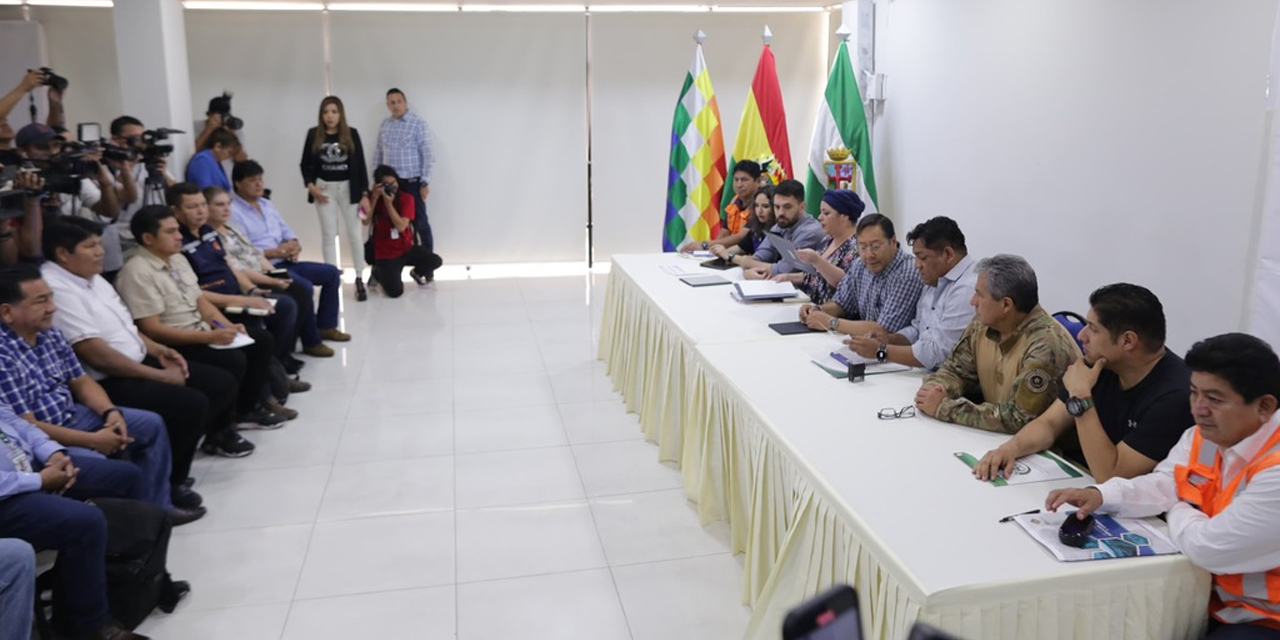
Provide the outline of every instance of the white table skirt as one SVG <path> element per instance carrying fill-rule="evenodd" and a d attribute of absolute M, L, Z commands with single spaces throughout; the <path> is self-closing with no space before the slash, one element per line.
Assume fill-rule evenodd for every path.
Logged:
<path fill-rule="evenodd" d="M 723 521 L 730 525 L 732 551 L 744 554 L 743 601 L 754 609 L 746 635 L 749 640 L 776 640 L 787 610 L 834 583 L 851 583 L 861 595 L 865 632 L 870 639 L 899 640 L 918 619 L 968 639 L 1197 638 L 1203 632 L 1210 577 L 1178 556 L 1083 564 L 1103 566 L 1035 579 L 970 585 L 930 592 L 882 539 L 813 471 L 735 382 L 743 382 L 710 363 L 690 334 L 616 261 L 608 283 L 601 333 L 600 356 L 629 410 L 638 413 L 645 437 L 658 445 L 660 459 L 680 464 L 686 496 L 697 504 L 702 522 Z M 722 344 L 709 352 L 751 352 L 760 342 Z"/>

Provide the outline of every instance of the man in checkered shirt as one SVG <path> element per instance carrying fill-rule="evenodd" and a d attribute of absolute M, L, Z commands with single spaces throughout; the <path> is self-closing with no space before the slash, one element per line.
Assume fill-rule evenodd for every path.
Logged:
<path fill-rule="evenodd" d="M 401 178 L 400 189 L 413 195 L 416 207 L 414 223 L 420 233 L 423 247 L 434 253 L 434 239 L 428 219 L 425 201 L 429 194 L 429 179 L 434 160 L 428 127 L 424 119 L 409 109 L 404 93 L 399 88 L 391 88 L 386 95 L 386 102 L 391 115 L 381 123 L 373 159 L 373 166 L 386 165 L 391 166 Z"/>
<path fill-rule="evenodd" d="M 901 249 L 897 241 L 893 224 L 886 216 L 872 213 L 860 219 L 855 230 L 860 259 L 851 264 L 839 285 L 833 300 L 820 306 L 806 304 L 801 307 L 800 319 L 814 329 L 827 330 L 853 335 L 896 333 L 912 323 L 924 284 L 913 264 L 913 257 Z"/>

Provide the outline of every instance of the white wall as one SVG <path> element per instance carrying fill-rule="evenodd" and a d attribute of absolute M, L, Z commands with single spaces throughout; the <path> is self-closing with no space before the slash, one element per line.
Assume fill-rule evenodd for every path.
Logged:
<path fill-rule="evenodd" d="M 585 255 L 586 192 L 585 55 L 584 16 L 560 14 L 364 14 L 339 12 L 330 15 L 333 92 L 344 100 L 349 122 L 360 130 L 371 162 L 379 124 L 388 114 L 384 94 L 392 86 L 403 89 L 412 108 L 426 119 L 431 129 L 436 159 L 428 205 L 438 253 L 450 264 L 583 260 Z M 318 94 L 305 127 L 314 124 Z"/>
<path fill-rule="evenodd" d="M 121 98 L 116 67 L 115 37 L 112 27 L 110 9 L 31 7 L 31 20 L 43 25 L 48 66 L 71 81 L 65 100 L 68 129 L 74 132 L 76 123 L 95 122 L 101 124 L 104 132 L 111 119 L 121 114 Z M 9 118 L 15 129 L 29 122 L 25 99 Z M 0 20 L 22 20 L 21 7 L 2 7 Z M 20 77 L 0 77 L 0 92 L 6 92 L 20 81 Z M 40 89 L 38 104 L 42 123 L 45 117 L 43 93 Z"/>
<path fill-rule="evenodd" d="M 305 259 L 321 261 L 320 234 L 314 206 L 307 203 L 299 166 L 306 129 L 315 124 L 317 108 L 325 90 L 321 22 L 320 13 L 284 12 L 185 11 L 192 108 L 202 119 L 209 100 L 226 89 L 233 91 L 232 113 L 245 121 L 244 142 L 249 155 L 264 166 L 267 187 L 273 190 L 272 200 L 301 241 Z M 178 128 L 190 131 L 190 122 Z"/>
<path fill-rule="evenodd" d="M 674 107 L 694 54 L 693 34 L 700 28 L 707 33 L 704 52 L 720 110 L 727 156 L 732 152 L 739 121 L 761 51 L 763 27 L 767 24 L 773 33 L 772 45 L 784 100 L 793 166 L 804 167 L 817 107 L 825 84 L 830 26 L 828 13 L 776 14 L 597 14 L 592 16 L 593 106 L 593 209 L 596 261 L 608 261 L 613 253 L 661 251 L 661 231 L 664 218 L 671 128 Z"/>
<path fill-rule="evenodd" d="M 1265 85 L 1276 1 L 1134 0 L 970 0 L 878 1 L 877 68 L 887 76 L 887 102 L 873 134 L 882 208 L 905 228 L 934 215 L 950 215 L 961 224 L 975 256 L 1003 252 L 1024 254 L 1038 270 L 1044 306 L 1085 310 L 1089 291 L 1102 284 L 1124 280 L 1149 286 L 1165 303 L 1171 346 L 1183 351 L 1196 339 L 1244 327 L 1245 286 L 1252 277 L 1251 235 L 1259 207 L 1259 168 L 1263 150 Z"/>

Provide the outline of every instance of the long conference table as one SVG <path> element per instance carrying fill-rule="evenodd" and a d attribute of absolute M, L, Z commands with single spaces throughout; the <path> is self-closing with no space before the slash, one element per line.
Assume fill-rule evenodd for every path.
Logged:
<path fill-rule="evenodd" d="M 1205 625 L 1210 576 L 1179 555 L 1070 563 L 1059 562 L 1014 523 L 997 523 L 1001 517 L 1040 507 L 1050 489 L 1091 484 L 1089 478 L 997 487 L 975 480 L 954 454 L 961 451 L 980 456 L 1008 437 L 919 417 L 881 421 L 878 410 L 910 406 L 923 374 L 919 370 L 871 376 L 859 384 L 834 378 L 810 361 L 842 346 L 839 338 L 823 333 L 780 337 L 767 324 L 797 320 L 798 303 L 740 303 L 730 298 L 730 285 L 694 288 L 682 283 L 673 271 L 718 273 L 731 280 L 741 279 L 741 269 L 719 272 L 699 267 L 696 260 L 672 254 L 614 255 L 603 314 L 599 354 L 629 410 L 638 414 L 645 437 L 658 445 L 659 459 L 679 464 L 686 496 L 695 503 L 703 524 L 723 520 L 730 526 L 732 551 L 744 555 L 743 601 L 752 608 L 747 640 L 777 640 L 787 610 L 835 583 L 849 583 L 859 591 L 865 637 L 881 640 L 901 640 L 918 619 L 967 639 L 1198 639 Z"/>

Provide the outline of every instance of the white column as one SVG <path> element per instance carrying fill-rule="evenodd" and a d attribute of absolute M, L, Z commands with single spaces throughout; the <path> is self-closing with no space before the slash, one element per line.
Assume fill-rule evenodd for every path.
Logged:
<path fill-rule="evenodd" d="M 169 163 L 171 173 L 180 178 L 177 168 L 183 167 L 193 151 L 194 134 L 191 130 L 196 119 L 192 107 L 182 0 L 128 0 L 114 3 L 113 14 L 123 113 L 140 119 L 149 129 L 168 127 L 184 131 L 187 135 L 174 135 L 171 139 L 176 149 Z"/>

